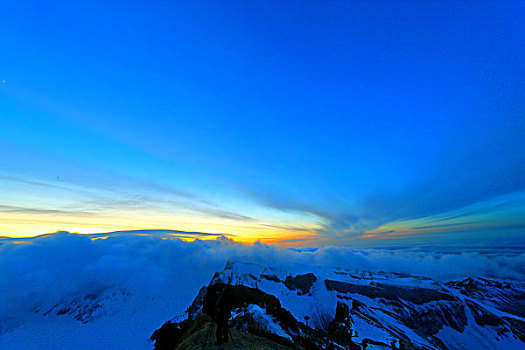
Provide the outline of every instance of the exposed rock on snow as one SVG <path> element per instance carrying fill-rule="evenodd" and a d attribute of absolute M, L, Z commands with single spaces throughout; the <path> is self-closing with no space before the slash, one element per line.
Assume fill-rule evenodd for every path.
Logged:
<path fill-rule="evenodd" d="M 299 266 L 293 271 L 287 268 L 266 266 L 251 263 L 229 262 L 223 270 L 216 273 L 207 289 L 228 286 L 235 288 L 245 288 L 242 293 L 257 294 L 257 298 L 238 295 L 239 300 L 252 301 L 234 308 L 230 323 L 236 329 L 268 338 L 274 337 L 294 342 L 294 346 L 369 349 L 470 349 L 476 348 L 495 349 L 525 349 L 525 321 L 523 317 L 524 285 L 518 282 L 503 282 L 484 279 L 470 279 L 442 284 L 428 278 L 392 273 L 377 273 Z M 191 307 L 198 309 L 199 300 L 203 300 L 201 294 Z M 195 317 L 188 313 L 188 318 Z"/>

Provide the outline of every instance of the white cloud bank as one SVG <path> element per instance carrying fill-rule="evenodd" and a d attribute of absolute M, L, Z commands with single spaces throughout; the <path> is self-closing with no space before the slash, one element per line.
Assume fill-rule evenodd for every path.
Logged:
<path fill-rule="evenodd" d="M 117 235 L 104 239 L 91 240 L 89 236 L 65 233 L 59 233 L 26 240 L 26 244 L 15 244 L 10 240 L 4 240 L 0 247 L 0 344 L 3 339 L 14 347 L 22 345 L 13 343 L 14 339 L 27 336 L 27 332 L 36 334 L 29 324 L 37 308 L 42 313 L 47 309 L 76 295 L 98 294 L 120 287 L 132 293 L 135 303 L 129 302 L 127 307 L 117 305 L 115 313 L 123 314 L 122 319 L 113 318 L 110 326 L 134 316 L 133 325 L 137 331 L 127 338 L 137 348 L 148 348 L 147 339 L 152 331 L 174 315 L 183 311 L 189 305 L 201 286 L 207 284 L 215 272 L 222 269 L 228 259 L 256 262 L 273 266 L 297 264 L 340 267 L 376 271 L 387 271 L 427 276 L 442 281 L 474 276 L 508 279 L 525 280 L 525 254 L 487 255 L 476 253 L 451 254 L 378 250 L 358 250 L 340 247 L 325 247 L 317 250 L 298 251 L 259 244 L 249 245 L 238 244 L 225 239 L 210 241 L 197 241 L 190 243 L 160 235 L 147 236 L 127 235 Z M 111 336 L 107 340 L 101 341 L 100 346 L 111 344 Z M 112 328 L 106 324 L 100 325 L 99 329 Z M 26 333 L 17 333 L 17 329 L 25 329 Z M 137 337 L 145 341 L 137 345 Z M 115 330 L 110 329 L 108 334 L 115 335 Z M 79 346 L 73 342 L 66 346 Z"/>

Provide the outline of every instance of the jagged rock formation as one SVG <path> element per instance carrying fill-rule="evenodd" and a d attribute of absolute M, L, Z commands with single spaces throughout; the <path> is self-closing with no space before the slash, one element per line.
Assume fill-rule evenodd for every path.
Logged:
<path fill-rule="evenodd" d="M 242 349 L 265 350 L 284 350 L 290 348 L 269 339 L 235 329 L 231 329 L 229 333 L 229 343 L 223 344 L 219 346 L 215 344 L 216 340 L 215 335 L 217 325 L 211 317 L 205 314 L 200 314 L 193 322 L 187 330 L 176 343 L 176 345 L 170 344 L 156 345 L 156 348 L 161 349 L 193 350 L 212 349 Z"/>
<path fill-rule="evenodd" d="M 202 289 L 189 309 L 184 320 L 168 322 L 153 335 L 157 349 L 164 349 L 161 342 L 176 334 L 176 344 L 181 347 L 190 332 L 194 343 L 202 337 L 203 325 L 193 326 L 205 314 L 214 315 L 215 295 L 225 288 L 230 288 L 235 296 L 231 308 L 230 326 L 238 338 L 257 337 L 269 341 L 264 345 L 302 349 L 424 349 L 428 350 L 469 349 L 525 349 L 524 284 L 519 282 L 503 282 L 484 279 L 470 279 L 442 284 L 427 278 L 391 273 L 376 273 L 309 267 L 289 269 L 250 264 L 229 262 L 224 270 L 216 273 L 208 287 Z M 214 322 L 209 320 L 208 331 L 213 329 Z M 168 348 L 175 348 L 173 341 Z"/>
<path fill-rule="evenodd" d="M 295 319 L 290 312 L 284 309 L 277 298 L 260 290 L 240 285 L 234 286 L 222 283 L 214 283 L 207 287 L 199 312 L 194 319 L 189 313 L 187 318 L 179 322 L 168 321 L 151 336 L 157 350 L 176 349 L 190 349 L 194 346 L 202 346 L 201 349 L 214 348 L 215 336 L 217 327 L 221 296 L 227 291 L 230 296 L 228 303 L 231 316 L 229 322 L 231 327 L 229 332 L 230 348 L 235 348 L 236 344 L 251 345 L 244 348 L 277 349 L 316 349 L 330 342 L 330 334 L 322 330 L 313 329 Z M 357 348 L 349 336 L 344 339 L 344 344 Z M 331 326 L 331 330 L 334 334 L 338 332 L 339 320 Z"/>

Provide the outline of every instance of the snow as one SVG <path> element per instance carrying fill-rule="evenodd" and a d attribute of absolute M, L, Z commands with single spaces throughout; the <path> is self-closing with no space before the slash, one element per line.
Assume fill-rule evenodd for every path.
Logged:
<path fill-rule="evenodd" d="M 247 306 L 247 313 L 252 316 L 257 323 L 265 330 L 290 340 L 291 342 L 292 340 L 291 336 L 286 333 L 282 328 L 275 320 L 272 316 L 267 314 L 265 309 L 255 304 L 251 304 Z"/>
<path fill-rule="evenodd" d="M 17 326 L 9 329 L 0 336 L 0 346 L 1 350 L 28 349 L 109 349 L 113 348 L 132 349 L 152 349 L 152 343 L 149 339 L 153 331 L 158 328 L 175 313 L 183 313 L 199 288 L 194 291 L 188 290 L 186 294 L 182 289 L 178 298 L 172 298 L 169 294 L 150 297 L 135 294 L 125 300 L 113 300 L 114 305 L 110 306 L 115 311 L 100 315 L 86 323 L 75 320 L 70 314 L 58 315 L 53 311 L 45 315 L 41 312 L 26 311 L 22 314 L 17 315 L 19 320 Z M 149 299 L 148 303 L 143 302 Z"/>
<path fill-rule="evenodd" d="M 411 288 L 427 288 L 450 294 L 460 300 L 472 300 L 453 288 L 447 288 L 442 284 L 427 278 L 387 273 L 324 268 L 312 266 L 305 267 L 300 265 L 271 267 L 250 263 L 237 262 L 230 264 L 217 278 L 222 281 L 254 287 L 279 298 L 282 306 L 286 309 L 299 321 L 304 321 L 306 315 L 310 317 L 309 325 L 318 328 L 322 328 L 322 323 L 316 316 L 325 314 L 330 320 L 334 318 L 337 301 L 341 301 L 352 307 L 352 300 L 358 300 L 364 305 L 359 308 L 364 312 L 351 310 L 352 328 L 357 331 L 357 336 L 352 339 L 359 344 L 368 339 L 388 344 L 397 339 L 397 335 L 402 334 L 410 339 L 414 344 L 432 349 L 436 347 L 392 316 L 396 311 L 391 305 L 378 299 L 355 293 L 346 293 L 342 299 L 339 293 L 327 290 L 323 280 L 328 279 L 355 284 L 368 285 L 377 282 L 394 286 L 401 286 Z M 524 344 L 513 337 L 499 336 L 493 327 L 481 327 L 476 324 L 469 310 L 467 310 L 469 325 L 463 333 L 446 326 L 440 330 L 436 337 L 458 349 L 486 348 L 495 349 L 523 349 Z M 296 291 L 288 289 L 283 282 L 287 276 L 294 276 L 312 271 L 318 279 L 307 294 L 299 295 Z M 399 301 L 416 311 L 434 307 L 439 308 L 447 305 L 447 301 L 433 301 L 419 306 L 406 301 Z M 521 318 L 496 309 L 491 305 L 482 304 L 486 310 L 500 316 L 511 316 L 516 319 Z M 258 277 L 262 274 L 276 276 L 281 282 Z M 374 344 L 374 348 L 382 348 Z M 476 300 L 477 305 L 481 302 Z"/>
<path fill-rule="evenodd" d="M 474 349 L 487 350 L 491 350 L 496 348 L 500 349 L 525 350 L 525 344 L 514 337 L 503 337 L 497 334 L 495 327 L 481 327 L 477 325 L 470 309 L 467 306 L 467 318 L 468 324 L 465 330 L 461 333 L 450 327 L 445 327 L 438 332 L 437 337 L 443 340 L 452 348 L 460 350 L 469 350 Z"/>

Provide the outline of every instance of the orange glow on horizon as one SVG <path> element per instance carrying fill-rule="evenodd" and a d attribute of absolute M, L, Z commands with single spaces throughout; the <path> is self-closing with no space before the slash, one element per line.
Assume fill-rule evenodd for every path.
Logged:
<path fill-rule="evenodd" d="M 248 244 L 252 244 L 258 241 L 268 244 L 288 246 L 301 245 L 316 237 L 315 231 L 316 227 L 312 227 L 310 231 L 288 229 L 271 226 L 261 222 L 239 221 L 228 219 L 220 219 L 209 217 L 178 217 L 162 215 L 157 213 L 148 213 L 140 216 L 140 223 L 137 222 L 137 216 L 130 213 L 117 215 L 103 214 L 80 216 L 58 213 L 0 213 L 0 236 L 15 238 L 24 238 L 63 231 L 81 234 L 102 234 L 117 231 L 142 230 L 174 230 L 188 232 L 196 232 L 220 234 L 232 239 L 237 242 Z M 174 237 L 189 241 L 197 238 L 201 240 L 214 239 L 217 236 L 201 236 L 195 235 L 195 238 L 179 237 L 175 233 Z M 101 237 L 91 237 L 93 241 L 107 238 L 106 235 Z M 184 233 L 180 236 L 189 236 Z M 143 223 L 154 223 L 147 225 Z"/>

